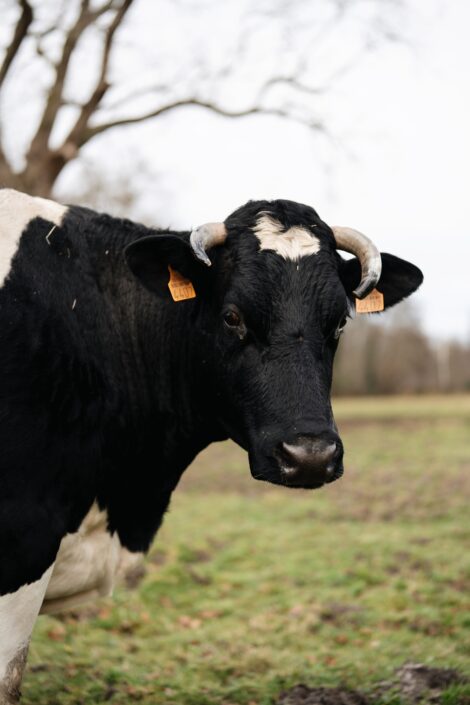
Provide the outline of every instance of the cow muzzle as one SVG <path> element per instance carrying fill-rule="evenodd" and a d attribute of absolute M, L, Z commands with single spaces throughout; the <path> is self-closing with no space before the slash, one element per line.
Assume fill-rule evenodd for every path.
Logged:
<path fill-rule="evenodd" d="M 315 488 L 320 487 L 337 479 L 343 474 L 343 446 L 337 434 L 332 431 L 327 431 L 320 435 L 303 434 L 279 443 L 274 450 L 273 456 L 277 464 L 281 483 L 292 487 Z"/>

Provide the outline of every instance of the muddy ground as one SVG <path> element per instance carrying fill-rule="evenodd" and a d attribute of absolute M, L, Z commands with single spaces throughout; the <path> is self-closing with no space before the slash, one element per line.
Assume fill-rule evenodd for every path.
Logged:
<path fill-rule="evenodd" d="M 305 685 L 300 684 L 280 695 L 277 705 L 372 705 L 377 702 L 390 703 L 407 703 L 411 705 L 446 705 L 449 701 L 445 694 L 453 686 L 465 684 L 469 682 L 464 676 L 454 669 L 431 668 L 421 664 L 406 664 L 397 671 L 394 678 L 390 681 L 379 684 L 372 694 L 366 694 L 359 691 L 340 688 L 310 688 Z M 470 705 L 470 695 L 463 694 L 454 698 L 451 702 L 460 705 Z"/>

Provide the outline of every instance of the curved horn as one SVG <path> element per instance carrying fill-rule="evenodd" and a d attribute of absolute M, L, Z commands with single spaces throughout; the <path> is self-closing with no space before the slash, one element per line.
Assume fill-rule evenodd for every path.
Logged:
<path fill-rule="evenodd" d="M 190 236 L 190 244 L 196 257 L 209 267 L 212 264 L 206 252 L 215 245 L 223 244 L 227 236 L 226 228 L 224 223 L 207 223 L 193 229 Z"/>
<path fill-rule="evenodd" d="M 381 256 L 379 251 L 372 241 L 360 232 L 352 228 L 336 226 L 332 228 L 338 249 L 348 252 L 356 256 L 359 260 L 361 265 L 362 275 L 360 285 L 352 292 L 357 298 L 362 299 L 376 286 L 380 278 L 382 267 L 382 263 Z"/>

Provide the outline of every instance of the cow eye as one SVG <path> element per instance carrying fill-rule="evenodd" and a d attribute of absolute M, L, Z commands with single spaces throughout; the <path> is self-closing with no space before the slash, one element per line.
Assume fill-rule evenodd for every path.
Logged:
<path fill-rule="evenodd" d="M 224 313 L 224 321 L 227 326 L 231 328 L 238 328 L 241 324 L 241 316 L 235 311 L 231 309 Z"/>

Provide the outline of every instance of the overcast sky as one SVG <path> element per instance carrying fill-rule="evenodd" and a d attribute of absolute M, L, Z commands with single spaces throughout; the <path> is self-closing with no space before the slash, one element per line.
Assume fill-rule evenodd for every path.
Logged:
<path fill-rule="evenodd" d="M 116 130 L 89 146 L 88 155 L 110 164 L 119 172 L 125 173 L 133 156 L 147 163 L 158 179 L 143 186 L 140 207 L 146 218 L 155 211 L 155 221 L 183 229 L 207 221 L 222 219 L 246 200 L 260 198 L 287 198 L 311 204 L 328 223 L 356 227 L 371 237 L 381 249 L 411 260 L 424 269 L 425 283 L 415 298 L 427 331 L 437 336 L 470 337 L 470 210 L 468 193 L 470 186 L 470 91 L 468 74 L 470 65 L 470 3 L 466 0 L 405 0 L 403 13 L 397 17 L 406 40 L 401 43 L 381 43 L 381 49 L 362 57 L 319 102 L 319 109 L 335 141 L 311 133 L 307 128 L 272 117 L 248 117 L 237 121 L 224 119 L 198 109 L 183 109 L 137 127 Z M 191 45 L 210 37 L 212 58 L 224 50 L 224 41 L 230 40 L 230 25 L 234 3 L 217 3 L 218 11 L 204 12 L 204 8 L 187 16 L 183 25 L 179 22 L 178 3 L 166 3 L 167 13 L 162 16 L 160 3 L 141 0 L 129 20 L 128 41 L 138 32 L 142 56 L 153 47 L 191 50 Z M 333 55 L 338 62 L 354 55 L 355 34 L 346 28 L 323 41 L 318 60 L 326 66 Z M 250 83 L 249 72 L 229 87 L 229 100 Z M 253 56 L 253 70 L 269 52 L 271 38 L 267 34 L 258 56 Z M 63 181 L 64 189 L 79 172 L 71 168 Z M 122 64 L 121 71 L 124 75 L 128 64 Z"/>

